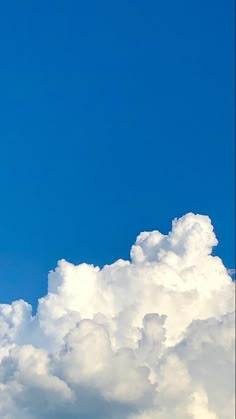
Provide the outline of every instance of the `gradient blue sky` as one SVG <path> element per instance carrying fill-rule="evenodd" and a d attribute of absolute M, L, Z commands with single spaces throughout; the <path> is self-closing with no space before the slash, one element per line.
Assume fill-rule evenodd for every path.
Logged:
<path fill-rule="evenodd" d="M 0 177 L 1 195 L 0 218 L 0 302 L 9 302 L 14 299 L 23 298 L 34 304 L 47 290 L 47 270 L 54 269 L 57 259 L 64 258 L 75 263 L 86 261 L 101 265 L 129 256 L 129 249 L 140 230 L 160 229 L 164 234 L 169 231 L 172 219 L 190 211 L 208 214 L 212 219 L 220 245 L 216 251 L 230 269 L 234 266 L 234 12 L 234 0 L 164 1 L 121 0 L 117 1 L 22 1 L 6 1 L 1 4 L 0 23 L 1 44 L 0 49 L 0 104 L 1 110 L 0 139 Z"/>

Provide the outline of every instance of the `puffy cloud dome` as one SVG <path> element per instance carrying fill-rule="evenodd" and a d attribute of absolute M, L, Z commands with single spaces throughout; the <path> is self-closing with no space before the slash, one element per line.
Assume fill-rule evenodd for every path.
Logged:
<path fill-rule="evenodd" d="M 31 306 L 22 300 L 0 305 L 0 417 L 4 419 L 74 418 L 141 419 L 233 419 L 234 408 L 234 285 L 220 258 L 211 256 L 212 247 L 218 245 L 209 217 L 190 213 L 173 221 L 172 230 L 167 236 L 157 231 L 140 233 L 131 250 L 131 261 L 120 260 L 101 269 L 87 264 L 76 266 L 64 260 L 59 261 L 55 271 L 49 273 L 48 294 L 39 300 L 36 316 L 31 316 Z"/>

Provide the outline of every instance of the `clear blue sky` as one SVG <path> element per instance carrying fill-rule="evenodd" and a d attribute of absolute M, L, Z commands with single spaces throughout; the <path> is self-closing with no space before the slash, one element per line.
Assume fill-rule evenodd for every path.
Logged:
<path fill-rule="evenodd" d="M 75 263 L 86 261 L 101 265 L 129 255 L 129 247 L 141 230 L 160 229 L 164 234 L 169 231 L 172 219 L 190 211 L 208 214 L 213 221 L 220 245 L 216 251 L 230 269 L 234 264 L 234 11 L 234 0 L 164 1 L 121 0 L 117 1 L 13 1 L 1 3 L 0 24 L 1 45 L 0 50 L 0 102 L 1 112 L 0 135 L 0 178 L 1 194 L 0 217 L 0 302 L 8 302 L 14 299 L 23 298 L 34 304 L 46 291 L 48 269 L 54 269 L 57 259 L 64 258 Z"/>

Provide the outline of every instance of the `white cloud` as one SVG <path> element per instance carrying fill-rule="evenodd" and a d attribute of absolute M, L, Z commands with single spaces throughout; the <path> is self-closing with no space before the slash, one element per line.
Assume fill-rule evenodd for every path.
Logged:
<path fill-rule="evenodd" d="M 32 317 L 30 305 L 21 300 L 0 306 L 0 417 L 4 419 L 76 418 L 87 419 L 99 418 L 107 419 L 232 419 L 234 412 L 234 345 L 235 338 L 234 297 L 234 284 L 220 258 L 211 256 L 212 247 L 218 244 L 208 216 L 195 215 L 190 213 L 173 222 L 172 231 L 166 236 L 157 231 L 140 233 L 131 251 L 131 261 L 120 260 L 101 269 L 87 264 L 76 266 L 63 260 L 59 262 L 56 270 L 49 273 L 48 294 L 39 300 L 36 316 Z"/>

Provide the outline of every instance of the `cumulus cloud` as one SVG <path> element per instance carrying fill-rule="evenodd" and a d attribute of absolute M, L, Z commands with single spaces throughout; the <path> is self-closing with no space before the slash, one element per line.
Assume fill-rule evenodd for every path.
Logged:
<path fill-rule="evenodd" d="M 59 261 L 55 270 L 49 273 L 47 295 L 39 300 L 36 315 L 32 316 L 31 306 L 22 300 L 0 305 L 0 417 L 4 419 L 39 419 L 43 418 L 80 419 L 232 419 L 234 415 L 234 353 L 235 329 L 234 284 L 220 258 L 211 255 L 213 246 L 218 245 L 209 217 L 190 213 L 173 221 L 172 230 L 167 236 L 157 231 L 140 233 L 132 247 L 130 261 L 119 260 L 102 268 L 87 264 L 74 265 L 64 260 Z"/>

